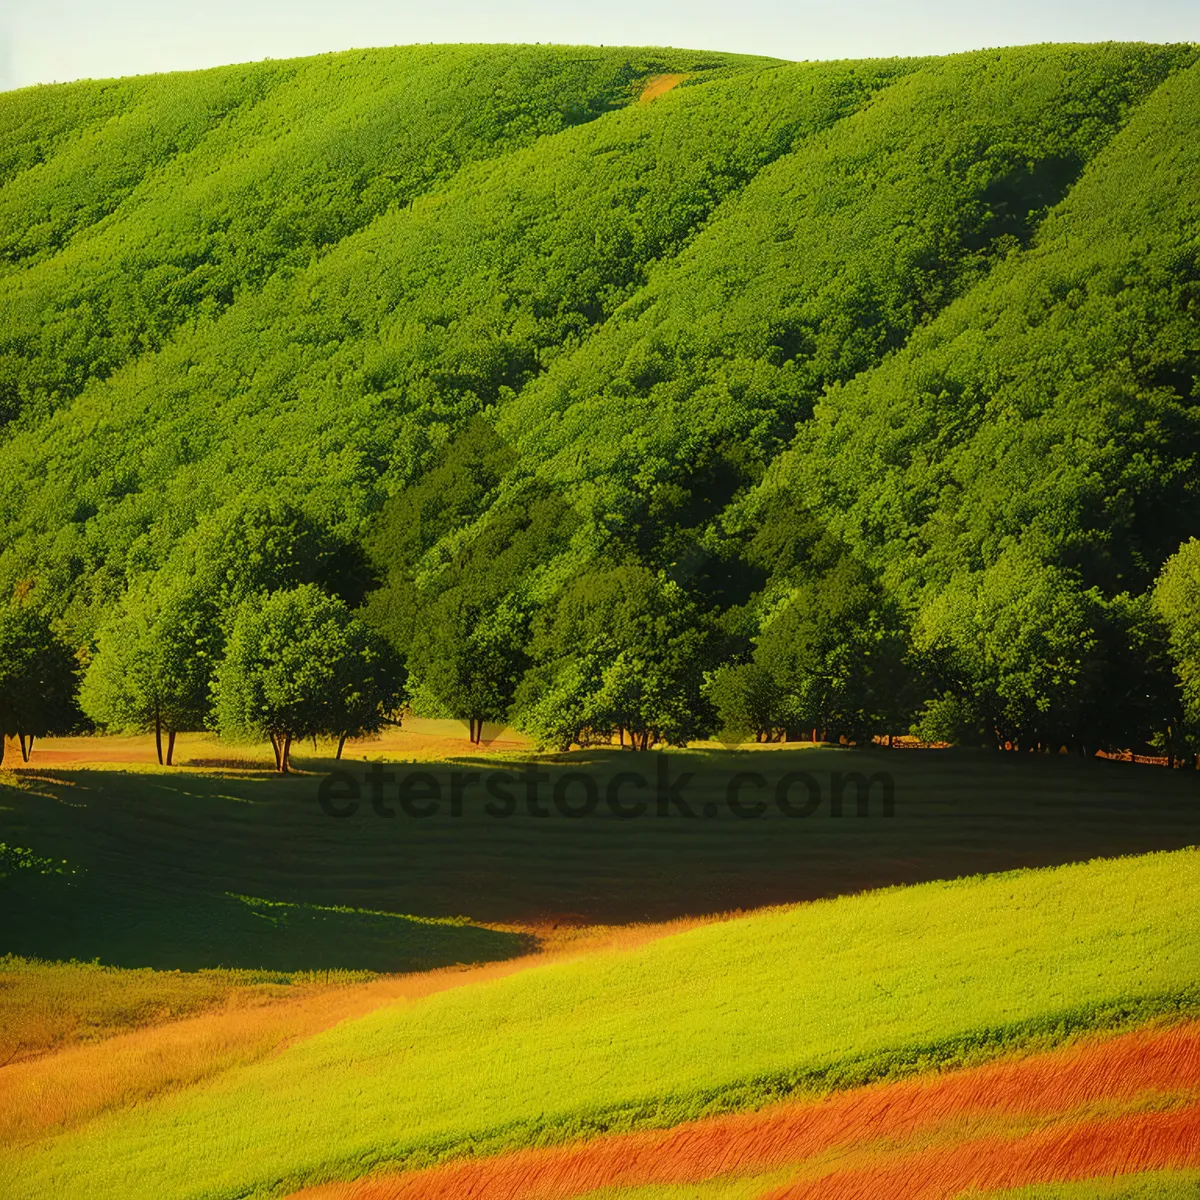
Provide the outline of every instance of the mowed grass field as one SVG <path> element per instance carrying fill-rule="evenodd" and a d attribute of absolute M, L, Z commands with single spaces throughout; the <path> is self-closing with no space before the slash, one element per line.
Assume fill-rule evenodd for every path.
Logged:
<path fill-rule="evenodd" d="M 485 779 L 493 769 L 519 774 L 532 759 L 524 752 L 380 765 L 398 779 L 385 785 L 392 794 L 408 772 L 428 773 L 444 797 L 437 812 L 420 819 L 388 800 L 391 817 L 375 815 L 366 778 L 371 763 L 298 757 L 294 776 L 203 767 L 38 766 L 41 742 L 29 767 L 0 775 L 0 840 L 69 867 L 75 874 L 12 873 L 2 881 L 0 949 L 33 958 L 93 960 L 115 966 L 191 970 L 218 967 L 290 972 L 340 969 L 391 972 L 508 958 L 531 948 L 517 926 L 658 921 L 829 897 L 877 887 L 1200 844 L 1200 781 L 1191 773 L 1107 761 L 973 753 L 780 748 L 756 753 L 718 749 L 667 753 L 579 752 L 538 763 L 540 817 L 528 811 L 522 782 L 505 784 L 516 805 L 510 817 L 490 817 Z M 556 782 L 579 772 L 590 775 L 602 797 L 620 773 L 642 774 L 648 789 L 623 788 L 622 799 L 645 795 L 649 811 L 633 820 L 616 817 L 603 800 L 589 817 L 564 817 L 551 803 Z M 894 782 L 894 816 L 886 816 L 877 786 L 867 816 L 858 817 L 851 788 L 841 816 L 832 814 L 833 777 L 886 772 Z M 354 773 L 361 791 L 358 810 L 344 820 L 328 816 L 317 801 L 321 779 L 336 766 Z M 784 816 L 772 801 L 779 782 L 798 772 L 807 773 L 820 789 L 819 804 L 805 817 Z M 749 770 L 766 783 L 741 790 L 742 801 L 768 801 L 762 817 L 739 818 L 726 805 L 730 779 Z M 657 816 L 658 772 L 671 784 L 690 775 L 680 793 L 692 816 L 673 805 Z M 461 816 L 449 802 L 455 775 L 478 778 L 464 787 Z M 789 793 L 797 806 L 809 799 L 802 785 Z M 198 756 L 210 759 L 229 752 L 204 746 Z"/>
<path fill-rule="evenodd" d="M 0 778 L 0 842 L 32 852 L 0 881 L 1 951 L 30 957 L 0 961 L 0 1005 L 10 1060 L 0 1078 L 0 1195 L 271 1197 L 310 1187 L 386 1187 L 439 1163 L 610 1139 L 837 1093 L 857 1107 L 857 1092 L 1100 1036 L 1200 1017 L 1199 787 L 1193 775 L 1120 763 L 1031 756 L 778 747 L 753 751 L 712 748 L 663 755 L 600 750 L 537 759 L 513 744 L 469 755 L 453 744 L 405 763 L 299 757 L 295 776 L 214 766 L 231 752 L 197 742 L 201 766 L 54 762 L 55 749 Z M 1200 1166 L 1200 1130 L 1189 1133 L 1200 1077 L 1153 1082 L 1117 1105 L 1104 1067 L 1090 1076 L 1098 1089 L 1043 1128 L 1028 1115 L 973 1130 L 1008 1154 L 1017 1139 L 1112 1135 L 1117 1145 L 1194 1140 L 1195 1159 L 1145 1156 L 1141 1166 Z M 838 1184 L 819 1156 L 802 1168 L 741 1170 L 586 1195 L 832 1197 L 854 1182 Z M 552 803 L 556 781 L 587 773 L 602 797 L 621 772 L 645 776 L 648 811 L 622 820 L 602 803 L 586 817 L 567 816 Z M 488 772 L 522 773 L 544 774 L 533 809 L 518 782 L 511 816 L 488 815 Z M 418 818 L 399 810 L 394 791 L 408 772 L 428 773 L 443 798 L 438 813 Z M 322 810 L 317 788 L 335 768 L 359 779 L 359 809 L 340 819 Z M 830 802 L 835 775 L 890 776 L 891 816 L 877 778 L 862 816 L 850 791 L 839 816 Z M 805 816 L 786 816 L 773 802 L 777 782 L 801 773 L 818 789 Z M 948 1153 L 973 1131 L 953 1126 L 929 1144 L 892 1146 L 891 1170 L 910 1177 L 902 1155 Z M 769 801 L 760 817 L 730 811 L 729 780 L 749 772 L 740 799 Z M 389 818 L 373 811 L 368 770 L 389 771 Z M 685 801 L 658 816 L 655 789 L 661 771 Z M 1194 1175 L 1147 1176 L 1187 1197 Z M 563 793 L 568 811 L 586 787 L 576 779 Z M 99 964 L 39 965 L 75 957 Z"/>

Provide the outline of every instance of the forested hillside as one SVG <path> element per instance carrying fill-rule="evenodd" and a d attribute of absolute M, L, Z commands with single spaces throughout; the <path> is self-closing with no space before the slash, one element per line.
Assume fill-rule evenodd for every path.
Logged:
<path fill-rule="evenodd" d="M 0 644 L 0 716 L 9 732 L 40 733 L 76 723 L 271 735 L 283 755 L 293 735 L 367 731 L 408 702 L 422 714 L 512 721 L 549 746 L 626 735 L 638 744 L 721 736 L 900 735 L 1025 748 L 1200 750 L 1200 49 L 1114 44 L 986 51 L 941 59 L 800 63 L 660 49 L 417 47 L 0 94 Z"/>

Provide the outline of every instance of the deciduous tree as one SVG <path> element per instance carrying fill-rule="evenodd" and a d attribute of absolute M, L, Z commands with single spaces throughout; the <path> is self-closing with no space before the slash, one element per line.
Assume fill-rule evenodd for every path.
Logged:
<path fill-rule="evenodd" d="M 17 736 L 23 759 L 27 760 L 35 737 L 68 732 L 79 722 L 80 714 L 75 702 L 75 694 L 78 682 L 78 662 L 43 615 L 23 605 L 8 605 L 0 610 L 0 762 L 3 761 L 5 736 Z"/>
<path fill-rule="evenodd" d="M 265 737 L 271 742 L 278 771 L 288 772 L 292 745 L 300 737 L 333 736 L 341 743 L 348 736 L 377 730 L 396 711 L 402 696 L 397 664 L 384 641 L 350 613 L 343 602 L 308 584 L 244 602 L 236 612 L 223 659 L 217 671 L 214 690 L 216 724 L 222 736 L 234 739 Z"/>

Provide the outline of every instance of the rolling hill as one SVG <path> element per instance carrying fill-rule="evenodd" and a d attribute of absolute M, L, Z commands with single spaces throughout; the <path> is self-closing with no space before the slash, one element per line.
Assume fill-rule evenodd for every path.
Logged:
<path fill-rule="evenodd" d="M 0 590 L 45 614 L 85 661 L 129 589 L 158 581 L 222 579 L 221 606 L 264 588 L 314 581 L 361 608 L 404 656 L 417 709 L 431 716 L 510 717 L 549 745 L 628 727 L 641 737 L 681 741 L 716 728 L 840 732 L 851 738 L 915 727 L 926 739 L 1194 753 L 1198 743 L 1191 624 L 1156 600 L 1167 561 L 1189 596 L 1200 523 L 1198 365 L 1200 63 L 1195 46 L 1106 45 L 1025 47 L 921 60 L 800 63 L 661 49 L 431 47 L 361 52 L 160 77 L 35 88 L 0 96 Z M 227 583 L 254 554 L 267 565 L 245 585 Z"/>

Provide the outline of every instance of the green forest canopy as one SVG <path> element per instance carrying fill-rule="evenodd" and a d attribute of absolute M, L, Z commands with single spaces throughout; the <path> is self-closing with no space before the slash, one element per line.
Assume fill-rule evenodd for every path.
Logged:
<path fill-rule="evenodd" d="M 1200 750 L 1200 389 L 1200 48 L 1108 44 L 1029 47 L 926 59 L 801 63 L 664 49 L 460 46 L 364 51 L 174 75 L 32 88 L 0 95 L 0 586 L 11 610 L 34 610 L 86 667 L 144 595 L 187 595 L 212 628 L 192 636 L 214 676 L 236 611 L 265 593 L 313 585 L 335 595 L 392 644 L 417 711 L 480 720 L 511 719 L 549 745 L 626 731 L 640 744 L 712 733 L 899 733 L 990 744 Z M 686 79 L 648 104 L 637 101 L 648 80 L 671 71 Z"/>

